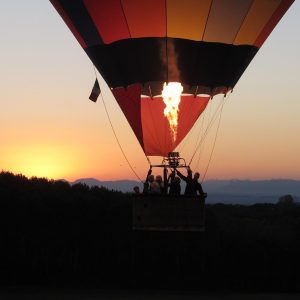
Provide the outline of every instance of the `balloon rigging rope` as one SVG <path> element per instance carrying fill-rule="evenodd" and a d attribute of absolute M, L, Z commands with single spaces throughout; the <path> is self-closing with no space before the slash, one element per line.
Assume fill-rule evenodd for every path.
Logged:
<path fill-rule="evenodd" d="M 139 181 L 143 182 L 136 172 L 132 166 L 125 153 L 119 140 L 113 125 L 108 111 L 106 105 L 103 95 L 102 91 L 101 93 L 100 93 L 103 105 L 112 130 L 115 138 L 120 149 L 128 165 L 133 173 Z M 96 77 L 98 81 L 99 82 L 96 71 L 95 67 L 94 65 L 94 70 Z M 149 162 L 148 156 L 147 159 Z M 100 87 L 100 82 L 99 85 Z"/>
<path fill-rule="evenodd" d="M 198 151 L 199 152 L 197 161 L 196 165 L 196 169 L 198 169 L 199 164 L 203 151 L 204 153 L 204 148 L 207 135 L 208 135 L 209 131 L 206 134 L 206 130 L 208 130 L 208 128 L 214 116 L 214 114 L 212 116 L 212 105 L 210 104 L 209 111 L 209 115 L 207 124 L 205 129 L 202 134 L 201 139 L 203 139 L 203 143 L 200 144 L 200 146 L 196 152 Z M 214 112 L 215 113 L 219 108 L 219 105 Z M 199 139 L 197 139 L 197 141 L 196 145 L 198 145 Z M 214 119 L 213 124 L 215 121 Z M 221 99 L 224 100 L 224 98 Z M 212 101 L 210 101 L 211 104 Z M 207 110 L 208 109 L 204 110 L 207 111 Z M 210 99 L 212 100 L 212 98 Z"/>
<path fill-rule="evenodd" d="M 208 105 L 209 105 L 209 109 L 207 108 L 205 109 L 203 117 L 203 121 L 201 125 L 201 127 L 198 133 L 197 139 L 195 145 L 196 148 L 200 139 L 200 141 L 203 139 L 210 122 L 212 118 L 211 119 L 212 111 L 212 98 L 210 98 Z M 198 148 L 199 149 L 195 151 L 197 152 L 201 148 L 202 151 L 199 151 L 198 159 L 197 161 L 197 165 L 195 166 L 198 166 L 198 162 L 200 158 L 200 156 L 203 150 L 205 142 L 203 140 L 203 146 Z M 206 122 L 207 124 L 204 123 Z"/>
<path fill-rule="evenodd" d="M 189 146 L 190 140 L 191 135 L 192 137 L 192 132 L 197 132 L 196 127 L 199 127 L 200 125 L 200 128 L 198 132 L 198 137 L 195 144 L 197 145 L 200 134 L 202 130 L 203 124 L 205 117 L 206 111 L 208 110 L 204 110 L 203 117 L 201 115 L 201 122 L 197 121 L 197 124 L 194 126 L 193 127 L 190 133 L 185 140 L 183 144 L 178 147 L 178 151 L 181 153 L 188 144 Z"/>
<path fill-rule="evenodd" d="M 150 167 L 152 165 L 150 160 L 148 156 L 146 154 L 145 156 L 149 164 Z"/>
<path fill-rule="evenodd" d="M 203 124 L 202 122 L 201 130 L 199 131 L 195 145 L 195 148 L 197 144 L 198 146 L 199 139 L 200 141 L 203 137 L 205 132 L 204 125 L 204 119 L 203 120 Z M 198 165 L 199 165 L 200 158 L 204 150 L 204 146 L 205 144 L 204 142 L 202 148 L 201 146 L 199 149 L 199 153 L 196 165 L 196 169 L 198 169 Z M 207 118 L 207 124 L 209 124 L 209 122 L 211 114 L 211 104 L 208 105 L 210 105 L 209 110 L 209 116 Z M 207 109 L 205 109 L 205 113 L 203 117 L 204 118 L 205 118 L 206 117 Z M 200 149 L 200 148 L 201 148 L 201 152 Z M 209 103 L 211 103 L 210 101 Z M 200 137 L 201 135 L 201 139 Z"/>
<path fill-rule="evenodd" d="M 217 117 L 217 114 L 221 108 L 221 111 L 223 108 L 225 97 L 223 97 L 222 101 L 219 105 L 214 113 L 214 114 L 211 119 L 199 143 L 195 148 L 195 150 L 193 154 L 189 163 L 189 165 L 191 164 L 193 160 L 196 153 L 199 149 L 206 137 L 208 133 L 208 132 L 212 126 L 215 121 Z"/>
<path fill-rule="evenodd" d="M 219 130 L 221 121 L 222 114 L 225 102 L 225 97 L 224 95 L 221 108 L 220 112 L 219 117 L 217 128 L 214 140 L 212 149 L 210 155 L 209 160 L 206 167 L 201 183 L 205 180 L 206 175 L 211 162 L 215 147 Z"/>
<path fill-rule="evenodd" d="M 136 172 L 135 171 L 128 159 L 121 145 L 117 135 L 114 128 L 109 114 L 105 103 L 104 98 L 101 92 L 101 96 L 102 100 L 105 110 L 106 114 L 110 124 L 112 130 L 118 145 L 127 163 L 131 170 L 137 178 L 137 179 L 143 183 L 143 182 Z"/>
<path fill-rule="evenodd" d="M 96 79 L 98 80 L 99 85 L 100 87 L 100 85 L 97 74 L 95 65 L 93 63 L 93 67 Z M 101 91 L 101 90 L 100 89 L 100 91 Z"/>

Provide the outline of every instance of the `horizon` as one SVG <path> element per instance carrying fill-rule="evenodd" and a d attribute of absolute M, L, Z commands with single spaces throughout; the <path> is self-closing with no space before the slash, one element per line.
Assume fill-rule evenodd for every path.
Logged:
<path fill-rule="evenodd" d="M 79 177 L 73 180 L 69 180 L 65 178 L 55 178 L 44 176 L 28 175 L 30 176 L 20 173 L 16 173 L 9 170 L 0 170 L 0 173 L 10 173 L 16 176 L 23 176 L 29 179 L 34 178 L 43 178 L 48 180 L 51 181 L 51 180 L 56 181 L 64 180 L 70 183 L 73 183 L 77 181 L 84 180 L 96 180 L 100 182 L 107 182 L 126 181 L 132 181 L 141 183 L 142 182 L 135 178 L 131 179 L 130 178 L 110 179 L 104 179 L 93 177 Z M 259 179 L 243 178 L 228 178 L 224 179 L 218 178 L 212 178 L 206 179 L 203 183 L 207 182 L 216 181 L 300 181 L 300 179 L 288 178 L 279 178 L 281 177 L 275 178 L 263 178 Z"/>
<path fill-rule="evenodd" d="M 300 180 L 288 179 L 249 180 L 231 179 L 233 180 L 213 180 L 211 179 L 206 181 L 202 184 L 203 190 L 207 193 L 206 204 L 216 204 L 218 203 L 234 205 L 250 205 L 270 203 L 275 205 L 282 197 L 291 196 L 295 204 L 300 202 Z M 24 182 L 24 180 L 31 182 L 35 186 L 41 182 L 42 186 L 46 182 L 55 189 L 61 185 L 56 186 L 56 182 L 64 182 L 71 188 L 79 184 L 80 185 L 87 187 L 92 191 L 94 187 L 103 188 L 109 191 L 116 192 L 120 192 L 124 194 L 135 194 L 133 187 L 137 186 L 141 189 L 143 189 L 143 185 L 140 181 L 126 179 L 113 181 L 111 180 L 101 180 L 94 178 L 79 178 L 73 181 L 69 181 L 61 178 L 57 179 L 42 178 L 33 176 L 29 178 L 20 174 L 12 174 L 11 172 L 7 173 L 9 174 L 0 172 L 0 182 L 4 183 L 3 187 L 5 191 L 6 186 L 11 187 L 11 184 L 5 184 L 11 182 Z M 185 188 L 185 182 L 181 182 L 181 188 L 182 194 Z M 26 188 L 27 184 L 23 184 L 24 188 Z"/>
<path fill-rule="evenodd" d="M 0 168 L 29 177 L 62 178 L 71 181 L 81 178 L 95 178 L 102 181 L 123 180 L 136 180 L 134 175 L 128 167 L 115 139 L 100 98 L 96 104 L 87 100 L 95 80 L 95 73 L 91 62 L 49 1 L 41 1 L 37 0 L 0 2 L 0 30 L 3 45 L 0 60 L 1 68 L 0 79 L 3 84 L 0 90 Z M 217 121 L 200 151 L 196 155 L 191 167 L 204 175 L 209 164 L 205 181 L 212 180 L 268 180 L 279 178 L 286 178 L 292 180 L 300 180 L 300 141 L 298 137 L 300 130 L 300 103 L 297 92 L 300 64 L 300 36 L 297 31 L 300 26 L 300 1 L 295 1 L 258 52 L 231 93 L 226 98 L 221 124 L 211 162 L 210 157 L 213 147 L 217 129 Z M 147 160 L 135 136 L 102 77 L 98 74 L 101 89 L 111 118 L 118 137 L 131 164 L 143 181 L 148 169 Z M 218 96 L 210 102 L 205 114 L 198 120 L 188 136 L 178 147 L 185 158 L 189 160 L 199 137 L 198 132 L 212 114 L 223 98 Z M 149 158 L 155 163 L 159 158 Z"/>

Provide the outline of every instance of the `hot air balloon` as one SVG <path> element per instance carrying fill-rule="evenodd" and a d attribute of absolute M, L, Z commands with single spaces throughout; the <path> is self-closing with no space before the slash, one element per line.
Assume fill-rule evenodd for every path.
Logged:
<path fill-rule="evenodd" d="M 290 6 L 294 0 L 86 0 L 50 0 L 111 89 L 114 96 L 127 119 L 143 150 L 147 156 L 167 156 L 182 141 L 206 107 L 210 99 L 217 94 L 226 94 L 233 89 L 241 76 L 259 49 Z"/>

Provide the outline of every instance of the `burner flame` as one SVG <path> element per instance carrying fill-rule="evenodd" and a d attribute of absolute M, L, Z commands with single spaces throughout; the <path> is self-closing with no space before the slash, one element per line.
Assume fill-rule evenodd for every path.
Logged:
<path fill-rule="evenodd" d="M 168 84 L 164 82 L 164 85 L 162 93 L 163 100 L 166 106 L 164 110 L 164 114 L 167 118 L 169 122 L 170 130 L 170 131 L 172 138 L 173 144 L 176 140 L 177 136 L 178 122 L 179 106 L 181 99 L 181 95 L 183 91 L 183 87 L 182 87 L 181 83 L 175 82 L 169 82 Z"/>

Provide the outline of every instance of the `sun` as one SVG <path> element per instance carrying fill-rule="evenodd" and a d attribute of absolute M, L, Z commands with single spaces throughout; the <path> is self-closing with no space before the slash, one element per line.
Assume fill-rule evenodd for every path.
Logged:
<path fill-rule="evenodd" d="M 62 166 L 55 156 L 50 156 L 46 154 L 40 154 L 36 156 L 28 156 L 24 159 L 23 166 L 23 172 L 21 173 L 25 173 L 29 176 L 46 177 L 50 179 L 51 178 L 57 178 L 62 172 Z"/>
<path fill-rule="evenodd" d="M 33 145 L 21 145 L 18 147 L 14 147 L 6 156 L 6 161 L 9 165 L 9 171 L 16 173 L 20 173 L 26 176 L 30 177 L 34 176 L 39 177 L 44 177 L 50 179 L 69 178 L 78 168 L 78 162 L 76 162 L 76 156 L 75 151 L 66 146 L 58 145 L 35 144 Z"/>

